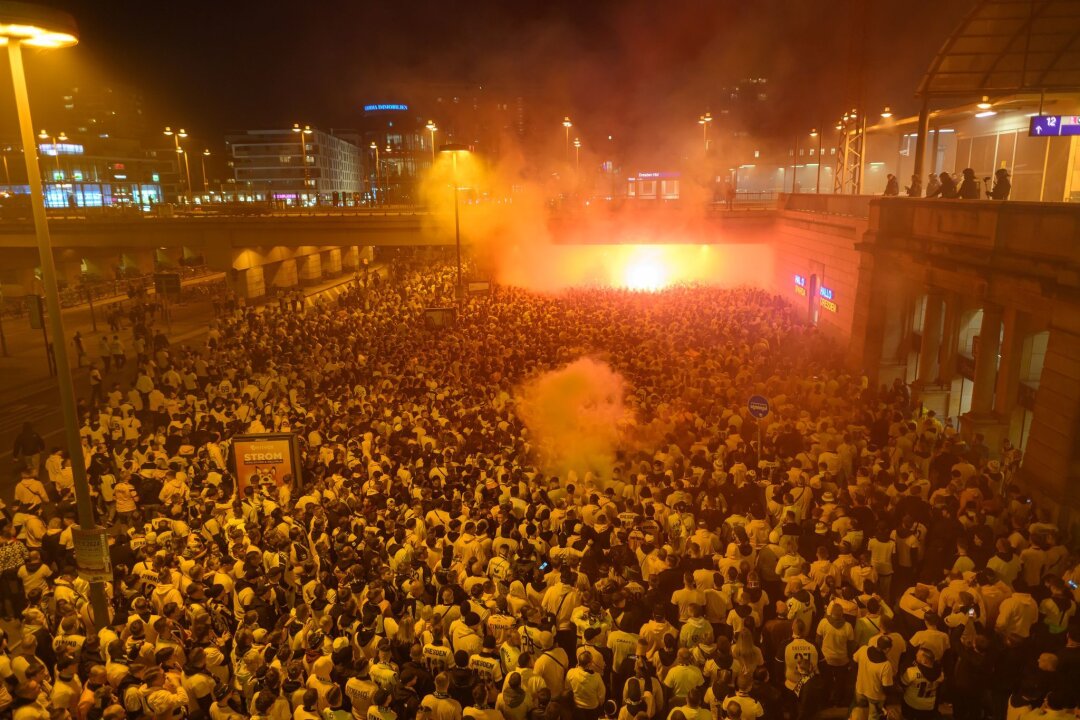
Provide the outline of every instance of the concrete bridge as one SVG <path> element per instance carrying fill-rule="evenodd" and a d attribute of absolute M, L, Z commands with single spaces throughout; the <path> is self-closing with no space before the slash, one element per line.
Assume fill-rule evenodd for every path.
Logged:
<path fill-rule="evenodd" d="M 366 211 L 328 209 L 309 212 L 282 212 L 250 216 L 191 215 L 178 217 L 126 216 L 109 214 L 49 218 L 59 276 L 71 285 L 77 283 L 85 272 L 111 279 L 118 268 L 134 267 L 142 273 L 197 257 L 214 270 L 231 271 L 237 291 L 252 298 L 264 294 L 268 287 L 286 287 L 357 269 L 362 258 L 371 256 L 374 246 L 445 246 L 455 244 L 452 216 L 413 209 Z M 673 242 L 712 243 L 740 242 L 752 226 L 760 230 L 770 224 L 773 212 L 761 206 L 728 211 L 675 206 L 612 210 L 601 208 L 549 215 L 537 232 L 545 232 L 557 242 L 576 243 L 632 242 Z M 26 220 L 0 222 L 0 281 L 9 297 L 33 289 L 37 255 L 33 224 Z M 461 214 L 462 242 L 468 246 L 478 226 L 496 232 L 517 222 L 513 207 L 463 207 Z M 633 233 L 611 234 L 612 223 Z"/>

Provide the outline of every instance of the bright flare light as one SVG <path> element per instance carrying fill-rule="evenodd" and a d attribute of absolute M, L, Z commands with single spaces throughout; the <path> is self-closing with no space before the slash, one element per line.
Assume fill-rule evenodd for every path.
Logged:
<path fill-rule="evenodd" d="M 667 284 L 667 275 L 666 268 L 659 263 L 659 258 L 640 258 L 631 260 L 624 269 L 622 279 L 622 285 L 629 290 L 655 292 L 664 288 Z"/>

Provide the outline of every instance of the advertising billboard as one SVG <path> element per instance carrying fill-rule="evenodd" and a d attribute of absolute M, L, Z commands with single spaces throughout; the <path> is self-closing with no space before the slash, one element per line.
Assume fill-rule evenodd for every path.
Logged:
<path fill-rule="evenodd" d="M 232 454 L 238 493 L 242 495 L 247 485 L 259 482 L 261 478 L 268 478 L 279 486 L 299 477 L 300 465 L 299 447 L 295 433 L 262 433 L 236 436 L 233 441 Z"/>

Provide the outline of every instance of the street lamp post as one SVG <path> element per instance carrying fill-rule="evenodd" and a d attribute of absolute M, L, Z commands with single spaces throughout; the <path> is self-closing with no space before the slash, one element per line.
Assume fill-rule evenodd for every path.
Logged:
<path fill-rule="evenodd" d="M 52 136 L 43 129 L 38 133 L 38 138 L 44 141 L 48 140 L 52 146 L 58 177 L 54 179 L 61 182 L 63 178 L 63 174 L 60 162 L 60 154 L 58 146 L 58 142 L 63 142 L 68 139 L 66 133 L 62 132 L 57 136 Z"/>
<path fill-rule="evenodd" d="M 433 120 L 429 120 L 425 126 L 430 134 L 431 144 L 432 166 L 435 164 L 435 145 L 434 141 L 435 137 L 435 133 L 438 129 Z"/>
<path fill-rule="evenodd" d="M 74 46 L 77 42 L 75 20 L 66 13 L 25 3 L 3 1 L 0 5 L 0 37 L 7 45 L 26 169 L 49 322 L 53 332 L 53 350 L 67 446 L 72 457 L 81 458 L 81 441 L 74 389 L 59 296 L 57 278 L 45 206 L 41 174 L 35 157 L 36 147 L 22 55 L 22 45 L 41 48 L 60 48 Z M 72 471 L 79 524 L 81 531 L 90 532 L 97 529 L 84 462 L 72 462 Z M 106 627 L 110 622 L 103 581 L 96 579 L 90 583 L 90 599 L 93 622 L 96 628 Z"/>
<path fill-rule="evenodd" d="M 569 117 L 567 115 L 562 122 L 565 133 L 565 150 L 564 157 L 568 162 L 569 156 L 569 130 L 573 125 Z"/>
<path fill-rule="evenodd" d="M 192 204 L 190 169 L 186 155 L 180 144 L 180 140 L 189 137 L 185 129 L 181 128 L 177 131 L 173 131 L 170 126 L 166 126 L 163 134 L 174 139 L 174 147 L 177 154 L 177 163 L 178 177 L 180 170 L 180 156 L 184 155 L 184 162 L 186 173 L 186 201 L 189 206 Z"/>
<path fill-rule="evenodd" d="M 208 148 L 203 150 L 201 160 L 201 167 L 204 189 L 204 194 L 209 195 L 209 188 L 205 162 L 206 162 L 206 157 L 212 155 Z"/>
<path fill-rule="evenodd" d="M 698 123 L 702 126 L 703 134 L 704 151 L 707 156 L 709 147 L 708 134 L 708 128 L 713 119 L 710 112 L 708 112 L 699 117 Z"/>
<path fill-rule="evenodd" d="M 298 134 L 300 141 L 301 157 L 303 168 L 303 189 L 305 193 L 310 185 L 307 157 L 306 139 L 304 135 L 311 135 L 313 132 L 309 125 L 304 125 L 302 129 L 298 123 L 294 123 L 292 131 Z M 300 196 L 300 204 L 302 205 L 303 192 Z"/>
<path fill-rule="evenodd" d="M 377 201 L 381 200 L 379 193 L 380 187 L 379 153 L 378 145 L 373 140 L 369 147 L 375 154 L 375 185 L 373 193 L 373 201 Z"/>
<path fill-rule="evenodd" d="M 822 160 L 821 156 L 822 148 L 822 141 L 821 134 L 815 127 L 810 134 L 811 138 L 817 138 L 817 175 L 815 189 L 816 194 L 820 194 L 820 185 Z"/>
<path fill-rule="evenodd" d="M 575 149 L 575 172 L 578 172 L 580 168 L 580 150 L 582 145 L 579 138 L 575 138 L 573 142 Z"/>
<path fill-rule="evenodd" d="M 440 147 L 440 152 L 449 153 L 452 159 L 452 177 L 454 196 L 454 215 L 456 258 L 456 298 L 459 304 L 463 297 L 460 228 L 459 209 L 459 192 L 457 172 L 457 161 L 459 153 L 468 152 L 467 146 L 460 144 L 447 144 Z"/>
<path fill-rule="evenodd" d="M 799 136 L 798 133 L 795 137 L 792 165 L 792 194 L 797 193 L 797 187 L 796 183 L 797 177 L 797 166 L 799 147 Z"/>

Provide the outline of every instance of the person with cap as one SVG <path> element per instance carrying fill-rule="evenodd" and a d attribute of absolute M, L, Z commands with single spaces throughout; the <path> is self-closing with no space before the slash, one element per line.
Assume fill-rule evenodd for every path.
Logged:
<path fill-rule="evenodd" d="M 139 690 L 143 711 L 155 720 L 162 720 L 182 717 L 188 704 L 188 696 L 182 687 L 177 687 L 160 668 L 154 667 L 144 671 Z"/>

